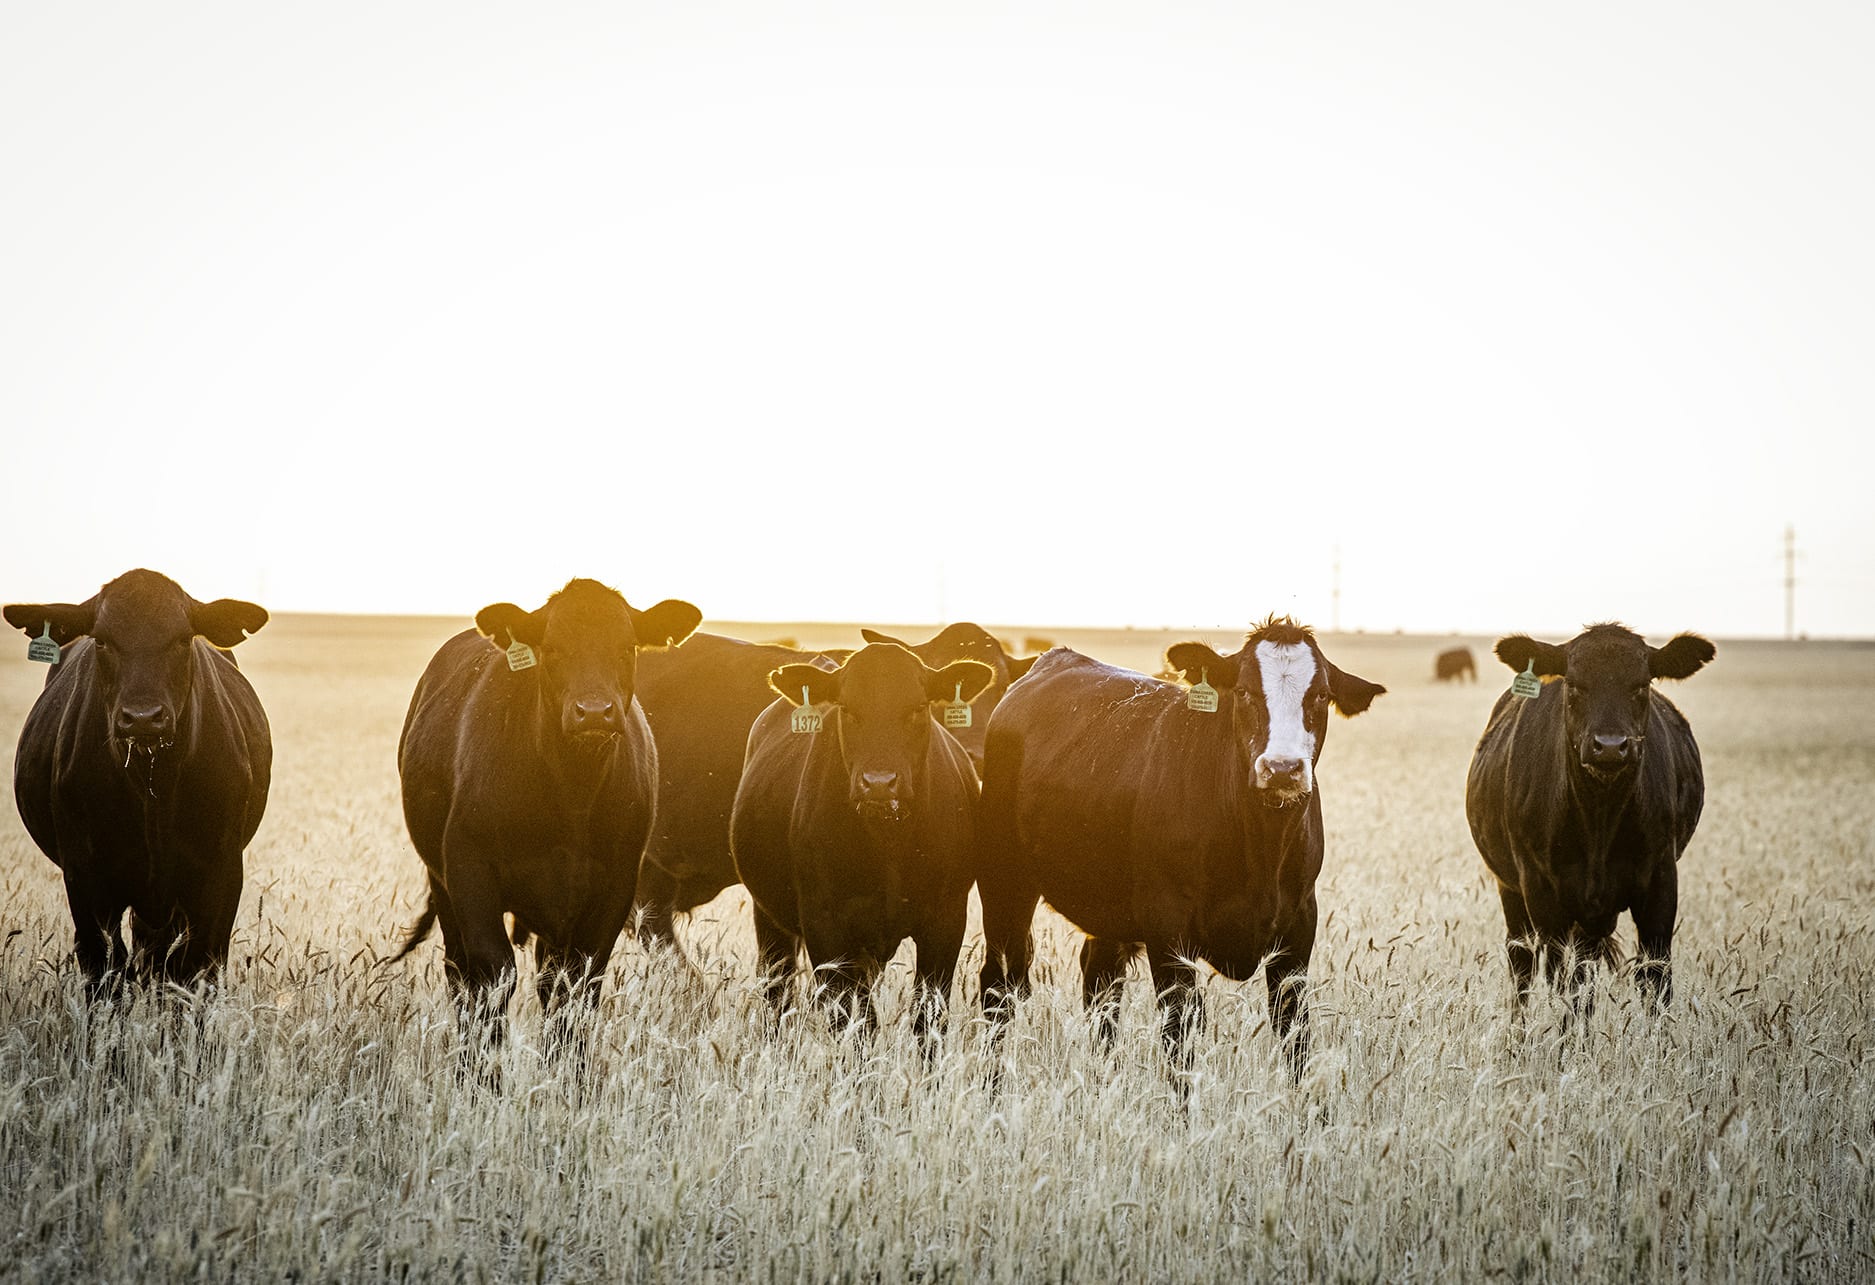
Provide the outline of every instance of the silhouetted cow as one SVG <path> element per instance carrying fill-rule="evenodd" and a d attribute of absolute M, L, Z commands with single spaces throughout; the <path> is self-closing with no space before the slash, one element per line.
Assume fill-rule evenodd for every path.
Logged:
<path fill-rule="evenodd" d="M 475 626 L 444 643 L 417 684 L 400 742 L 399 761 L 406 825 L 428 873 L 428 903 L 396 958 L 406 956 L 440 921 L 447 978 L 467 1016 L 500 1017 L 514 985 L 515 963 L 502 915 L 513 912 L 516 943 L 534 936 L 540 998 L 551 1014 L 572 993 L 590 1003 L 632 907 L 640 858 L 652 825 L 657 789 L 657 751 L 633 691 L 639 650 L 682 642 L 701 616 L 689 603 L 670 600 L 640 612 L 616 591 L 591 580 L 574 579 L 532 613 L 506 602 L 482 609 Z"/>
<path fill-rule="evenodd" d="M 1241 651 L 1227 657 L 1196 641 L 1177 644 L 1166 653 L 1170 667 L 1214 690 L 1215 712 L 1192 709 L 1187 690 L 1062 649 L 1049 651 L 1007 696 L 989 723 L 978 876 L 988 957 L 981 976 L 984 1009 L 995 1015 L 1027 988 L 1033 913 L 1041 897 L 1089 935 L 1082 952 L 1083 992 L 1108 1039 L 1127 962 L 1144 946 L 1164 1012 L 1162 1028 L 1169 1052 L 1182 1063 L 1186 1028 L 1202 1019 L 1192 960 L 1203 959 L 1234 980 L 1247 979 L 1265 964 L 1274 1028 L 1288 1040 L 1298 1073 L 1306 1053 L 1306 1009 L 1300 989 L 1316 933 L 1315 881 L 1324 855 L 1321 807 L 1315 776 L 1331 704 L 1348 717 L 1362 712 L 1385 688 L 1335 668 L 1307 629 L 1274 617 L 1253 630 Z"/>
<path fill-rule="evenodd" d="M 845 649 L 811 653 L 701 633 L 671 652 L 645 655 L 638 676 L 638 694 L 657 740 L 661 766 L 658 820 L 640 872 L 638 907 L 641 938 L 649 942 L 674 942 L 674 916 L 706 903 L 738 881 L 729 847 L 729 818 L 752 724 L 774 699 L 768 675 L 783 664 L 837 664 L 853 654 Z M 1033 660 L 1010 657 L 980 626 L 959 622 L 922 645 L 901 644 L 935 668 L 966 657 L 988 663 L 998 671 L 995 680 L 973 705 L 972 727 L 953 729 L 953 736 L 980 756 L 983 724 L 1007 685 L 1025 672 Z M 861 632 L 869 642 L 899 642 L 870 629 Z"/>
<path fill-rule="evenodd" d="M 1459 646 L 1442 651 L 1435 657 L 1435 680 L 1441 682 L 1465 679 L 1475 682 L 1477 675 L 1474 657 L 1469 647 Z"/>
<path fill-rule="evenodd" d="M 256 693 L 226 651 L 268 622 L 267 612 L 252 603 L 226 599 L 200 604 L 165 575 L 133 569 L 82 604 L 14 604 L 4 608 L 4 620 L 30 635 L 48 634 L 63 649 L 22 729 L 16 760 L 15 800 L 26 827 L 41 850 L 63 870 L 78 959 L 94 993 L 107 972 L 132 966 L 137 973 L 182 981 L 224 964 L 242 887 L 244 850 L 260 824 L 270 785 L 271 745 L 268 723 Z M 130 910 L 136 956 L 126 951 L 120 922 Z"/>
<path fill-rule="evenodd" d="M 836 1016 L 874 1025 L 871 989 L 877 973 L 907 936 L 916 944 L 916 1031 L 928 1043 L 930 1025 L 946 1001 L 965 929 L 979 783 L 966 752 L 930 713 L 933 700 L 974 699 L 996 678 L 994 669 L 977 661 L 957 661 L 935 671 L 896 644 L 872 644 L 831 672 L 806 664 L 784 665 L 770 677 L 781 697 L 754 723 L 732 820 L 732 845 L 737 868 L 754 901 L 755 930 L 770 1001 L 782 1009 L 803 942 L 814 967 L 825 974 L 823 995 Z M 791 730 L 805 700 L 824 721 L 817 732 Z"/>
<path fill-rule="evenodd" d="M 1651 680 L 1689 678 L 1716 655 L 1712 642 L 1684 633 L 1658 649 L 1618 624 L 1598 624 L 1559 647 L 1514 634 L 1498 641 L 1495 652 L 1508 667 L 1547 679 L 1530 699 L 1508 690 L 1497 702 L 1470 765 L 1466 811 L 1476 846 L 1498 883 L 1506 922 L 1509 963 L 1520 1003 L 1529 988 L 1538 952 L 1553 983 L 1565 944 L 1577 947 L 1584 966 L 1610 953 L 1617 918 L 1630 910 L 1639 935 L 1641 975 L 1664 1003 L 1671 995 L 1670 952 L 1677 911 L 1677 861 L 1693 834 L 1703 806 L 1703 773 L 1698 749 L 1687 721 Z"/>

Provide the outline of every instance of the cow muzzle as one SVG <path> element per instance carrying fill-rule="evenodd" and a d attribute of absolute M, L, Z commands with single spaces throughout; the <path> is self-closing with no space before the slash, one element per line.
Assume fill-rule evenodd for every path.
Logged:
<path fill-rule="evenodd" d="M 113 735 L 121 744 L 152 750 L 166 746 L 173 742 L 175 725 L 171 711 L 161 704 L 143 706 L 119 706 L 113 724 Z"/>
<path fill-rule="evenodd" d="M 585 697 L 568 701 L 563 714 L 563 732 L 578 743 L 605 744 L 624 732 L 624 717 L 619 701 L 604 697 Z"/>
<path fill-rule="evenodd" d="M 1630 769 L 1639 758 L 1640 738 L 1623 735 L 1590 734 L 1583 738 L 1580 747 L 1580 763 L 1592 776 L 1604 781 L 1616 779 Z"/>
<path fill-rule="evenodd" d="M 902 794 L 900 775 L 895 772 L 860 771 L 853 776 L 851 800 L 855 811 L 863 818 L 878 820 L 901 820 L 905 814 L 905 801 Z"/>
<path fill-rule="evenodd" d="M 1255 765 L 1255 785 L 1266 805 L 1278 807 L 1288 806 L 1305 800 L 1312 791 L 1312 774 L 1307 759 L 1279 758 L 1264 755 L 1257 759 Z"/>

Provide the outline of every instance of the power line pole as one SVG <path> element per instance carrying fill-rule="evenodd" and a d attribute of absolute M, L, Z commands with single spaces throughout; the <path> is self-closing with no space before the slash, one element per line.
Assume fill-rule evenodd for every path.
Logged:
<path fill-rule="evenodd" d="M 1341 632 L 1341 553 L 1339 544 L 1334 545 L 1331 602 L 1331 631 L 1337 634 Z"/>
<path fill-rule="evenodd" d="M 1794 525 L 1787 524 L 1784 536 L 1784 547 L 1785 635 L 1786 640 L 1795 640 L 1795 571 L 1796 551 Z"/>

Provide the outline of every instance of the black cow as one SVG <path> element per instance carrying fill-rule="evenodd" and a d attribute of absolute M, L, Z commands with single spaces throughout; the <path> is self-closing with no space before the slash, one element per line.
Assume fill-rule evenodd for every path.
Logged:
<path fill-rule="evenodd" d="M 916 1032 L 929 1049 L 930 1025 L 946 1001 L 966 925 L 979 784 L 968 755 L 930 713 L 933 700 L 974 699 L 994 681 L 995 670 L 977 661 L 957 661 L 935 671 L 897 645 L 873 643 L 831 672 L 803 663 L 778 668 L 770 680 L 780 694 L 752 728 L 730 829 L 736 867 L 754 902 L 755 928 L 769 999 L 782 1009 L 803 942 L 814 968 L 826 974 L 823 996 L 836 1017 L 873 1027 L 871 989 L 877 973 L 907 936 L 916 944 Z M 794 731 L 792 725 L 804 704 L 825 720 L 818 731 Z"/>
<path fill-rule="evenodd" d="M 265 810 L 271 771 L 271 733 L 260 700 L 227 651 L 268 621 L 265 609 L 229 598 L 201 604 L 165 575 L 136 569 L 114 580 L 84 604 L 15 604 L 4 607 L 4 620 L 32 636 L 48 634 L 62 649 L 22 730 L 16 758 L 15 795 L 20 814 L 38 847 L 63 871 L 78 959 L 94 995 L 111 970 L 185 981 L 224 964 L 242 887 L 244 855 Z M 129 909 L 136 955 L 127 953 L 120 923 Z"/>
<path fill-rule="evenodd" d="M 1659 649 L 1619 624 L 1597 624 L 1560 647 L 1513 634 L 1496 643 L 1496 655 L 1511 668 L 1545 680 L 1528 699 L 1508 690 L 1497 702 L 1470 765 L 1466 811 L 1475 843 L 1498 884 L 1506 922 L 1509 963 L 1520 1005 L 1529 988 L 1538 953 L 1554 983 L 1565 945 L 1575 946 L 1582 969 L 1610 953 L 1618 915 L 1630 910 L 1638 931 L 1642 978 L 1663 1004 L 1671 997 L 1670 951 L 1677 910 L 1677 861 L 1693 834 L 1704 802 L 1701 758 L 1688 722 L 1651 680 L 1689 678 L 1715 656 L 1715 646 L 1697 635 L 1681 634 Z"/>
<path fill-rule="evenodd" d="M 1469 647 L 1460 646 L 1440 651 L 1435 659 L 1435 680 L 1440 682 L 1464 680 L 1475 682 L 1477 678 L 1475 659 Z"/>
<path fill-rule="evenodd" d="M 657 785 L 657 750 L 633 691 L 639 650 L 681 643 L 701 616 L 689 603 L 669 599 L 641 612 L 615 590 L 591 580 L 574 579 L 532 613 L 506 602 L 482 609 L 475 626 L 444 643 L 417 684 L 399 745 L 399 765 L 407 827 L 428 873 L 428 905 L 395 959 L 408 954 L 440 921 L 447 978 L 466 1016 L 500 1017 L 514 985 L 514 954 L 502 915 L 514 914 L 516 945 L 533 936 L 541 1002 L 553 1014 L 571 993 L 590 1003 L 633 904 L 639 863 L 653 822 Z"/>
<path fill-rule="evenodd" d="M 837 665 L 853 653 L 846 650 L 808 652 L 777 644 L 758 644 L 701 633 L 673 651 L 645 655 L 638 676 L 638 696 L 657 740 L 661 775 L 658 818 L 639 876 L 639 934 L 647 942 L 674 943 L 674 916 L 707 903 L 738 880 L 729 847 L 729 820 L 752 723 L 776 697 L 768 682 L 771 671 L 788 664 Z M 998 674 L 973 707 L 972 727 L 952 732 L 975 757 L 981 753 L 983 724 L 1007 685 L 1024 673 L 1033 660 L 1012 658 L 980 626 L 959 622 L 922 645 L 901 644 L 934 668 L 968 657 L 991 665 Z M 861 630 L 868 642 L 897 641 L 870 630 Z"/>
<path fill-rule="evenodd" d="M 1340 670 L 1327 660 L 1311 632 L 1286 618 L 1271 618 L 1251 632 L 1239 653 L 1226 657 L 1197 641 L 1177 644 L 1166 653 L 1169 666 L 1214 691 L 1215 712 L 1191 709 L 1186 689 L 1061 649 L 1048 652 L 1008 695 L 989 722 L 978 882 L 988 954 L 981 978 L 985 1011 L 998 1015 L 1027 988 L 1033 913 L 1042 897 L 1089 935 L 1082 952 L 1083 993 L 1108 1040 L 1125 967 L 1143 945 L 1164 1010 L 1162 1032 L 1176 1062 L 1186 1056 L 1185 1030 L 1202 1018 L 1192 960 L 1203 959 L 1236 981 L 1265 966 L 1274 1027 L 1289 1045 L 1298 1074 L 1306 1054 L 1306 1010 L 1300 988 L 1317 930 L 1314 884 L 1324 855 L 1321 807 L 1315 776 L 1331 703 L 1347 717 L 1362 712 L 1385 688 Z"/>

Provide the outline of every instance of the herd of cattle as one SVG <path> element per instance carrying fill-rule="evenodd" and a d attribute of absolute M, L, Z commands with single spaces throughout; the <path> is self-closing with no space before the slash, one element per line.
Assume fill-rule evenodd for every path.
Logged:
<path fill-rule="evenodd" d="M 441 926 L 446 977 L 466 1016 L 497 1034 L 516 978 L 514 948 L 533 943 L 541 1002 L 564 1022 L 585 1011 L 622 931 L 673 943 L 673 919 L 739 881 L 748 888 L 768 998 L 784 1008 L 803 947 L 831 1013 L 871 1025 L 873 980 L 907 937 L 916 946 L 916 1030 L 926 1040 L 952 986 L 973 884 L 981 897 L 986 953 L 979 994 L 986 1013 L 1003 1017 L 1028 989 L 1033 914 L 1044 899 L 1081 929 L 1083 996 L 1108 1040 L 1127 964 L 1144 951 L 1174 1057 L 1199 1019 L 1198 963 L 1241 981 L 1263 971 L 1275 1027 L 1299 1069 L 1307 1047 L 1304 978 L 1315 938 L 1323 827 L 1317 768 L 1330 718 L 1362 714 L 1385 688 L 1336 667 L 1308 628 L 1272 616 L 1230 656 L 1193 641 L 1169 649 L 1167 682 L 1060 648 L 1019 659 L 978 626 L 958 623 L 918 645 L 866 630 L 858 650 L 812 652 L 697 633 L 699 610 L 677 600 L 638 610 L 610 587 L 574 579 L 535 611 L 497 603 L 440 648 L 417 684 L 398 749 L 405 819 L 428 876 L 427 905 L 397 959 Z M 137 569 L 80 604 L 12 604 L 3 613 L 50 672 L 19 738 L 15 800 L 32 839 L 63 871 L 79 962 L 94 992 L 120 975 L 188 980 L 225 962 L 250 843 L 266 806 L 272 754 L 267 718 L 231 650 L 269 618 L 250 602 L 198 602 L 165 576 Z M 1665 1002 L 1677 901 L 1676 866 L 1704 802 L 1700 756 L 1686 721 L 1652 680 L 1688 678 L 1715 655 L 1710 641 L 1685 633 L 1656 649 L 1622 626 L 1604 623 L 1559 646 L 1511 634 L 1495 650 L 1518 677 L 1495 705 L 1471 765 L 1465 806 L 1476 843 L 1500 890 L 1517 996 L 1572 953 L 1585 966 L 1608 952 L 1619 914 L 1633 914 L 1643 980 Z"/>

